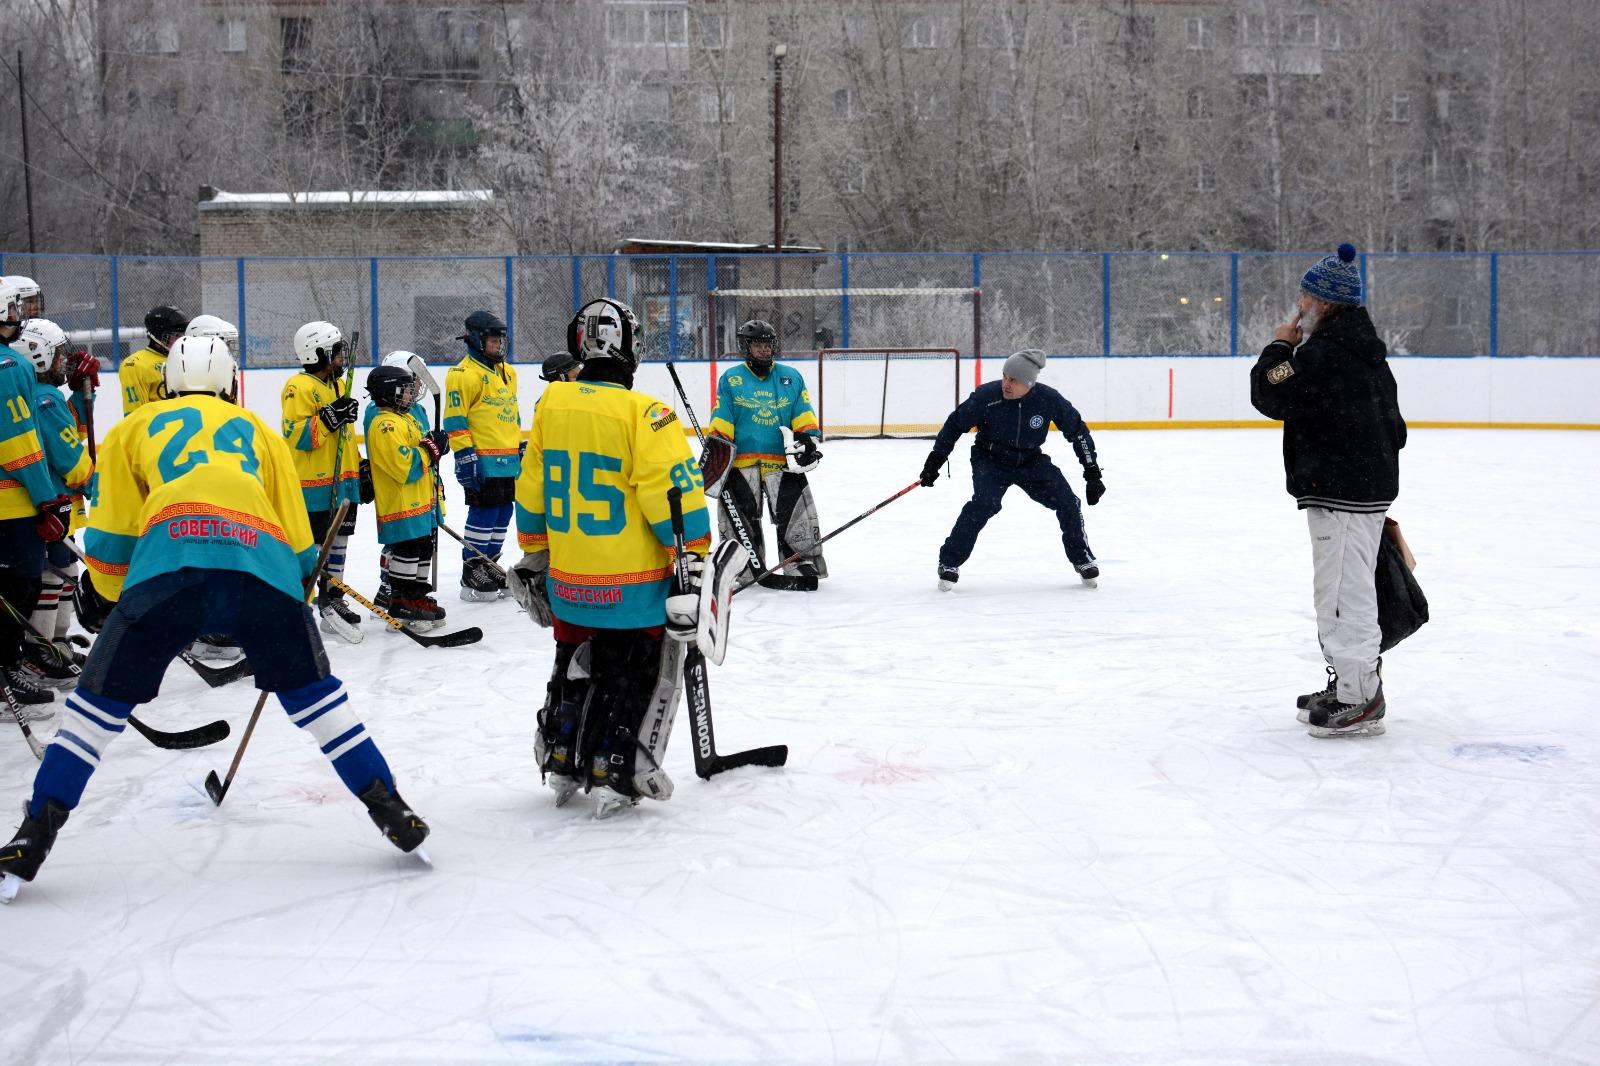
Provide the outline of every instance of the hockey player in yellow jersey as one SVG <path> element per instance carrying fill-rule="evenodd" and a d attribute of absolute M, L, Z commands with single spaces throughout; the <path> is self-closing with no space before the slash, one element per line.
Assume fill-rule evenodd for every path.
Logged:
<path fill-rule="evenodd" d="M 521 469 L 521 432 L 516 370 L 506 362 L 508 337 L 505 323 L 488 311 L 475 311 L 466 318 L 462 336 L 470 354 L 446 373 L 443 425 L 455 457 L 455 475 L 463 488 L 468 509 L 464 533 L 461 598 L 470 601 L 495 600 L 505 593 L 505 584 L 487 560 L 498 560 L 511 517 L 516 480 Z"/>
<path fill-rule="evenodd" d="M 283 437 L 289 442 L 314 540 L 321 541 L 341 501 L 351 503 L 324 570 L 325 575 L 343 579 L 348 540 L 356 529 L 356 508 L 360 494 L 360 458 L 353 427 L 359 413 L 359 403 L 343 385 L 342 375 L 346 367 L 346 343 L 340 330 L 329 322 L 317 321 L 305 324 L 295 333 L 294 348 L 302 370 L 287 381 L 281 395 Z M 318 591 L 317 606 L 323 631 L 354 645 L 361 642 L 360 616 L 347 604 L 342 594 L 323 581 Z"/>
<path fill-rule="evenodd" d="M 404 805 L 383 755 L 353 710 L 341 681 L 332 674 L 302 589 L 317 559 L 289 449 L 265 421 L 228 401 L 237 391 L 237 368 L 225 343 L 217 338 L 184 338 L 174 344 L 163 371 L 171 399 L 143 407 L 111 430 L 100 451 L 99 487 L 85 541 L 88 571 L 79 591 L 84 625 L 100 631 L 77 689 L 67 698 L 62 723 L 38 767 L 20 831 L 0 852 L 0 873 L 32 881 L 94 772 L 138 705 L 156 698 L 167 665 L 203 630 L 237 638 L 251 660 L 258 689 L 275 693 L 293 724 L 309 733 L 388 839 L 403 851 L 413 851 L 428 834 L 428 826 Z"/>
<path fill-rule="evenodd" d="M 684 642 L 695 639 L 700 617 L 699 587 L 673 596 L 674 549 L 667 490 L 680 489 L 691 570 L 699 581 L 711 538 L 701 474 L 673 409 L 632 389 L 639 351 L 631 309 L 607 299 L 585 305 L 569 328 L 569 351 L 584 363 L 577 381 L 552 381 L 537 405 L 515 500 L 519 542 L 525 553 L 509 574 L 514 596 L 539 624 L 554 627 L 557 653 L 535 747 L 542 773 L 562 804 L 579 788 L 602 790 L 601 814 L 644 797 L 666 800 L 673 787 L 661 765 L 680 693 Z M 734 573 L 744 565 L 743 551 L 738 551 Z"/>
<path fill-rule="evenodd" d="M 163 305 L 153 309 L 145 315 L 144 324 L 147 334 L 147 345 L 126 357 L 119 366 L 119 375 L 123 413 L 126 417 L 144 404 L 164 398 L 163 369 L 171 344 L 185 332 L 189 319 L 175 308 Z"/>
<path fill-rule="evenodd" d="M 431 559 L 438 516 L 435 490 L 437 462 L 449 447 L 443 430 L 425 432 L 415 413 L 418 381 L 408 367 L 384 364 L 372 369 L 365 383 L 375 411 L 367 425 L 367 449 L 371 465 L 379 541 L 386 557 L 385 584 L 388 594 L 384 609 L 415 631 L 426 631 L 440 626 L 447 613 L 430 596 Z"/>

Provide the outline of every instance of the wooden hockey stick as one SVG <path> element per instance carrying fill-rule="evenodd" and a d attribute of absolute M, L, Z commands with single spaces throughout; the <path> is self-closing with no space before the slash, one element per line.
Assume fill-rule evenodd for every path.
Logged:
<path fill-rule="evenodd" d="M 341 580 L 330 576 L 328 580 L 329 586 L 347 594 L 392 628 L 424 647 L 457 647 L 476 643 L 482 639 L 482 631 L 477 627 L 466 628 L 435 637 L 428 634 L 415 632 Z"/>
<path fill-rule="evenodd" d="M 845 531 L 874 513 L 920 486 L 920 480 L 912 483 L 818 540 L 815 544 L 820 545 Z M 803 557 L 801 553 L 794 553 L 759 576 L 757 580 L 771 576 L 788 564 L 798 561 Z"/>

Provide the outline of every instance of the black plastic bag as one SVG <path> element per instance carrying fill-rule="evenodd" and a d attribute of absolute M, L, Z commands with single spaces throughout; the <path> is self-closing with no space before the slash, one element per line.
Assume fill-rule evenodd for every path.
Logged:
<path fill-rule="evenodd" d="M 1379 650 L 1386 652 L 1419 629 L 1429 618 L 1429 606 L 1426 598 L 1396 543 L 1394 530 L 1386 527 L 1380 539 L 1375 574 L 1378 608 L 1378 618 L 1382 636 Z"/>

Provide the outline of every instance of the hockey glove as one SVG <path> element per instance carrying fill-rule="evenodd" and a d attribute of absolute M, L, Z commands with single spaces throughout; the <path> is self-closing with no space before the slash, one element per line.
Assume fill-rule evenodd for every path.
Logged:
<path fill-rule="evenodd" d="M 920 486 L 925 487 L 931 487 L 937 480 L 941 472 L 941 468 L 947 458 L 936 451 L 930 453 L 925 463 L 920 476 Z"/>
<path fill-rule="evenodd" d="M 98 359 L 86 351 L 80 350 L 69 355 L 66 360 L 67 380 L 70 391 L 80 393 L 86 390 L 91 391 L 98 390 L 100 366 Z"/>
<path fill-rule="evenodd" d="M 507 571 L 507 587 L 514 599 L 541 628 L 551 628 L 553 621 L 546 582 L 549 563 L 548 550 L 542 550 L 526 554 Z"/>
<path fill-rule="evenodd" d="M 62 540 L 66 537 L 73 507 L 71 497 L 64 494 L 38 505 L 38 515 L 35 525 L 36 534 L 46 543 L 54 543 Z"/>
<path fill-rule="evenodd" d="M 361 458 L 358 464 L 358 499 L 361 504 L 371 504 L 375 498 L 375 493 L 370 462 L 367 458 Z"/>
<path fill-rule="evenodd" d="M 1095 506 L 1107 491 L 1102 479 L 1100 469 L 1096 464 L 1084 468 L 1085 486 L 1085 494 L 1088 505 Z"/>
<path fill-rule="evenodd" d="M 689 552 L 686 557 L 684 568 L 687 575 L 687 584 L 666 598 L 666 636 L 679 642 L 692 643 L 696 641 L 699 628 L 701 600 L 701 585 L 705 562 L 701 556 Z"/>
<path fill-rule="evenodd" d="M 79 622 L 84 629 L 92 633 L 99 633 L 114 606 L 113 602 L 105 599 L 94 586 L 92 579 L 87 572 L 77 582 L 73 594 L 73 602 Z"/>
<path fill-rule="evenodd" d="M 705 438 L 699 460 L 705 495 L 712 500 L 720 497 L 729 474 L 733 469 L 733 462 L 736 455 L 735 445 L 725 438 L 711 434 Z"/>
<path fill-rule="evenodd" d="M 800 434 L 795 437 L 795 450 L 791 458 L 790 469 L 796 472 L 803 473 L 808 472 L 819 463 L 822 456 L 816 437 L 810 434 Z"/>
<path fill-rule="evenodd" d="M 355 397 L 343 397 L 323 407 L 318 412 L 318 416 L 329 432 L 336 432 L 344 426 L 353 424 L 359 414 L 359 404 Z"/>
<path fill-rule="evenodd" d="M 429 456 L 432 463 L 436 468 L 441 457 L 448 449 L 448 436 L 441 430 L 433 430 L 423 436 L 418 446 Z"/>
<path fill-rule="evenodd" d="M 474 447 L 470 446 L 455 452 L 455 475 L 459 484 L 469 492 L 475 492 L 481 487 L 482 479 L 479 458 Z"/>

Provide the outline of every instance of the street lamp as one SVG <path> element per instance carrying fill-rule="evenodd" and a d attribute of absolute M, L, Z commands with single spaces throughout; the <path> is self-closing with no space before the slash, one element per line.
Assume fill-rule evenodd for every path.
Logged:
<path fill-rule="evenodd" d="M 782 65 L 788 50 L 785 43 L 775 43 L 772 48 L 774 67 L 773 113 L 774 164 L 773 185 L 773 246 L 775 255 L 781 254 L 782 242 Z"/>

